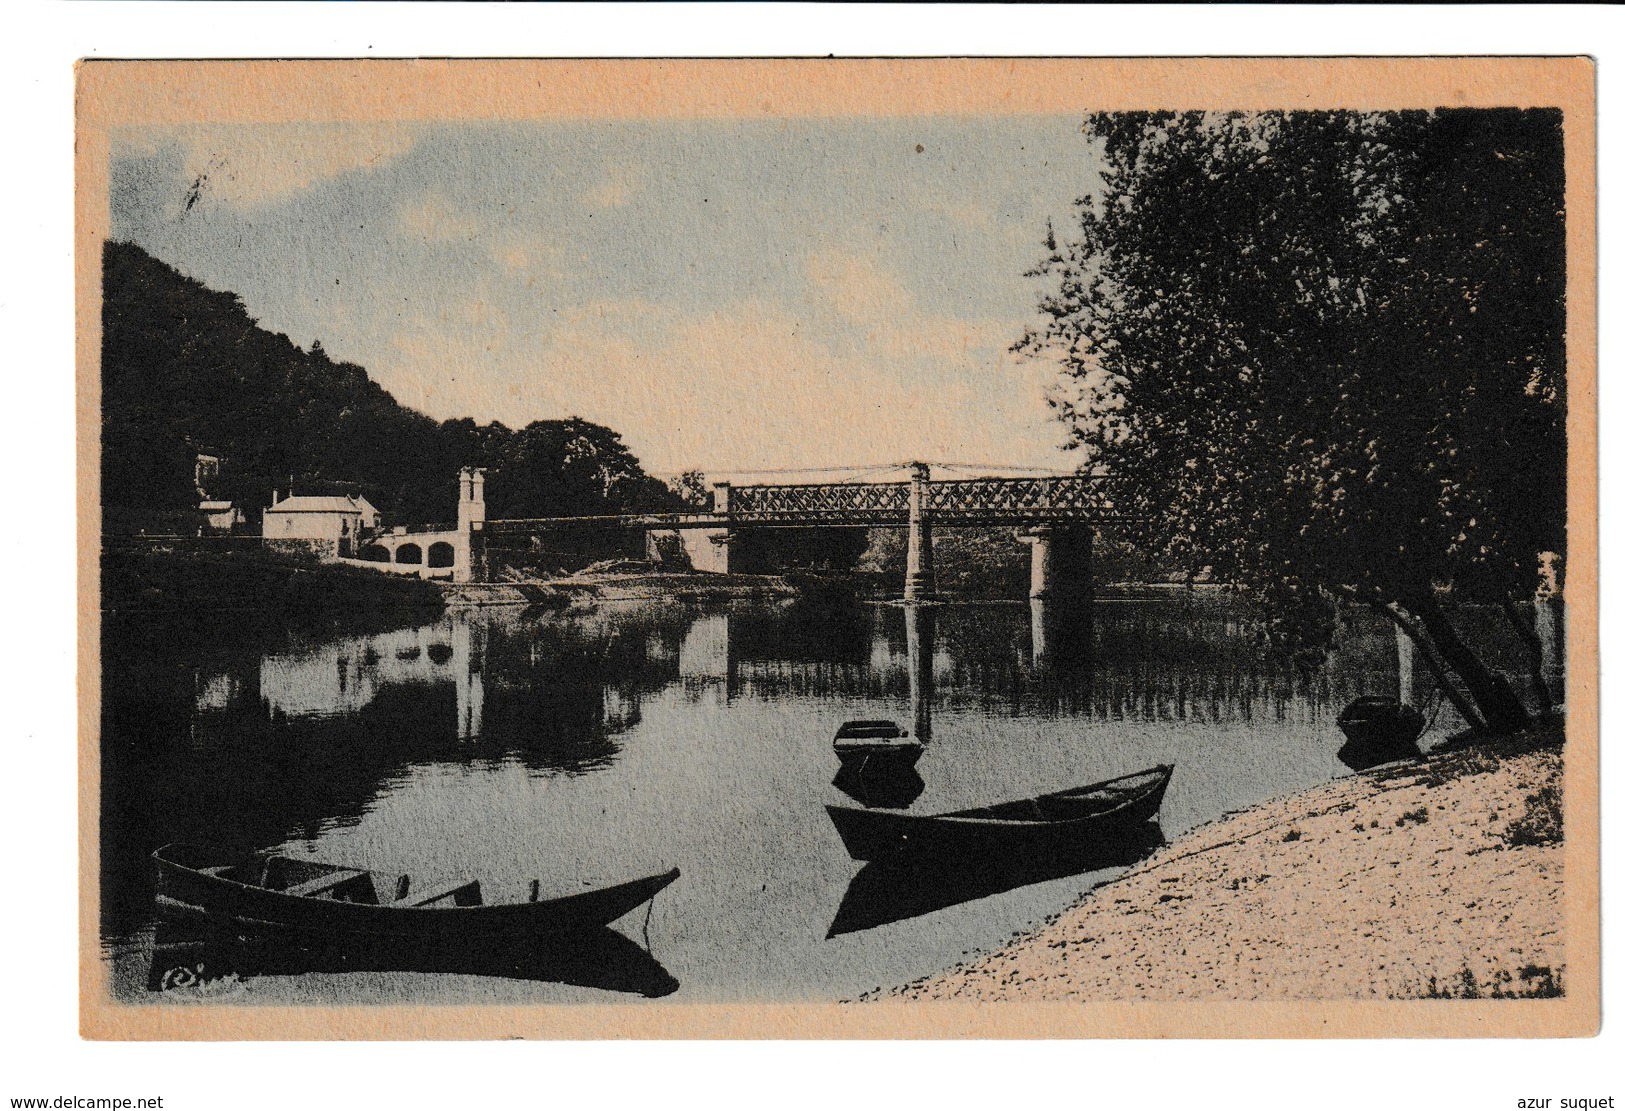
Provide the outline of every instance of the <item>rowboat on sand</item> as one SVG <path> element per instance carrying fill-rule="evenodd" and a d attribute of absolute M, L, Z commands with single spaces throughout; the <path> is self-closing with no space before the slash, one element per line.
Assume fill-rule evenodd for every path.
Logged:
<path fill-rule="evenodd" d="M 1360 696 L 1344 708 L 1336 722 L 1350 743 L 1371 748 L 1390 748 L 1403 752 L 1415 743 L 1426 726 L 1422 710 L 1386 696 Z"/>
<path fill-rule="evenodd" d="M 1072 789 L 1004 803 L 928 816 L 830 805 L 825 808 L 852 859 L 871 860 L 902 852 L 1048 852 L 1080 840 L 1098 843 L 1131 834 L 1156 816 L 1173 770 L 1169 764 Z"/>
<path fill-rule="evenodd" d="M 531 881 L 528 901 L 486 905 L 477 878 L 418 889 L 407 876 L 385 876 L 363 868 L 270 855 L 237 855 L 173 843 L 155 851 L 158 910 L 169 918 L 208 920 L 231 925 L 240 932 L 332 941 L 371 939 L 437 943 L 529 939 L 578 934 L 608 925 L 645 903 L 679 876 L 678 869 L 629 881 L 543 898 L 540 881 Z"/>

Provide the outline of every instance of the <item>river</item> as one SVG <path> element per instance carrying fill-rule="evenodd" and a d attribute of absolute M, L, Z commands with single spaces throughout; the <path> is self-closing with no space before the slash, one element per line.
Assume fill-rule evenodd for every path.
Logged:
<path fill-rule="evenodd" d="M 1056 912 L 1125 866 L 1121 858 L 893 875 L 848 859 L 824 806 L 859 804 L 834 785 L 833 732 L 850 718 L 891 718 L 928 742 L 914 781 L 855 784 L 857 794 L 927 814 L 1084 784 L 1164 762 L 1176 766 L 1159 818 L 1165 838 L 1238 808 L 1344 774 L 1336 712 L 1358 694 L 1395 692 L 1398 659 L 1392 628 L 1369 614 L 1346 615 L 1330 660 L 1310 677 L 1261 656 L 1257 618 L 1233 596 L 1202 592 L 1095 604 L 1091 629 L 1063 638 L 1039 602 L 903 607 L 848 601 L 713 604 L 629 601 L 568 610 L 462 609 L 381 632 L 305 635 L 229 621 L 181 635 L 150 619 L 109 620 L 104 653 L 102 941 L 116 995 L 130 1001 L 215 994 L 236 1003 L 683 1001 L 830 1001 L 933 973 Z M 518 897 L 534 877 L 550 892 L 680 867 L 683 875 L 593 952 L 566 965 L 465 960 L 431 968 L 336 963 L 287 952 L 246 952 L 156 926 L 149 853 L 171 840 L 265 850 L 424 876 L 479 875 L 489 901 Z M 1496 667 L 1516 676 L 1519 656 L 1488 611 L 1469 620 Z M 1427 737 L 1459 727 L 1446 705 Z"/>

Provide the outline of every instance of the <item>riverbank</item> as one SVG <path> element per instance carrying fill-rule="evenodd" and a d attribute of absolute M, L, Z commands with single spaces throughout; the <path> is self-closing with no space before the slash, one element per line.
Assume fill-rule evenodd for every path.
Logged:
<path fill-rule="evenodd" d="M 187 622 L 250 621 L 255 614 L 298 629 L 317 630 L 339 623 L 357 630 L 399 625 L 398 615 L 440 611 L 444 604 L 437 584 L 407 577 L 384 575 L 300 555 L 259 549 L 217 552 L 109 547 L 101 558 L 101 608 L 107 616 L 149 617 Z"/>
<path fill-rule="evenodd" d="M 865 997 L 970 1001 L 1113 1000 L 1298 1000 L 1543 997 L 1561 994 L 1566 965 L 1563 914 L 1562 752 L 1560 735 L 1548 731 L 1343 777 L 1294 796 L 1273 800 L 1198 827 L 997 952 L 976 956 L 939 975 Z"/>

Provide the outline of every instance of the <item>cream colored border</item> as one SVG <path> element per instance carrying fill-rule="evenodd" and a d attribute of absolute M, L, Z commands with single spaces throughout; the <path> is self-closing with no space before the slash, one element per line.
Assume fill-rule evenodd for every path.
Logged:
<path fill-rule="evenodd" d="M 1598 754 L 1595 68 L 1586 58 L 1336 59 L 556 60 L 88 62 L 79 66 L 76 106 L 76 245 L 78 470 L 81 1033 L 100 1039 L 902 1038 L 1588 1036 L 1600 1024 Z M 385 120 L 743 118 L 1066 113 L 1132 109 L 1423 108 L 1445 106 L 1559 107 L 1566 114 L 1569 389 L 1568 719 L 1565 886 L 1569 957 L 1564 999 L 1345 1003 L 872 1004 L 711 1006 L 679 1003 L 528 1007 L 174 1008 L 113 1003 L 99 951 L 99 385 L 101 244 L 108 231 L 108 133 L 113 127 L 143 124 Z"/>

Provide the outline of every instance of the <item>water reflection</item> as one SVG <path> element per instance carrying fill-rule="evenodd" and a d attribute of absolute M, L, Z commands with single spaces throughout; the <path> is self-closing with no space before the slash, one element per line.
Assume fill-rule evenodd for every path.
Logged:
<path fill-rule="evenodd" d="M 835 787 L 864 807 L 877 808 L 906 809 L 923 793 L 926 784 L 914 764 L 877 755 L 843 763 L 832 782 Z"/>
<path fill-rule="evenodd" d="M 274 720 L 355 714 L 371 703 L 382 688 L 450 685 L 455 693 L 455 734 L 464 741 L 481 734 L 484 697 L 483 678 L 486 627 L 463 613 L 456 613 L 441 623 L 365 636 L 340 637 L 328 643 L 264 655 L 259 667 L 258 688 L 261 702 Z M 199 681 L 198 711 L 227 709 L 241 689 L 226 676 L 210 676 Z"/>
<path fill-rule="evenodd" d="M 148 992 L 178 992 L 197 997 L 227 997 L 263 976 L 298 976 L 314 973 L 401 972 L 494 977 L 571 985 L 657 998 L 677 992 L 679 982 L 646 949 L 612 929 L 603 926 L 562 943 L 556 938 L 522 942 L 483 942 L 479 947 L 413 944 L 398 940 L 365 942 L 357 940 L 326 946 L 296 946 L 288 941 L 165 925 L 157 930 L 146 986 Z"/>
<path fill-rule="evenodd" d="M 932 704 L 935 696 L 936 640 L 936 607 L 928 605 L 912 605 L 904 607 L 905 634 L 909 681 L 909 694 L 912 712 L 913 736 L 923 744 L 929 744 L 931 740 Z"/>
<path fill-rule="evenodd" d="M 1080 603 L 1068 604 L 1043 598 L 1032 598 L 1029 602 L 1032 647 L 1031 655 L 1034 672 L 1082 678 L 1086 685 L 1092 661 L 1092 605 Z"/>
<path fill-rule="evenodd" d="M 1140 860 L 1165 843 L 1161 827 L 1153 822 L 1127 834 L 1100 841 L 1062 842 L 1045 851 L 1016 857 L 1004 853 L 902 854 L 868 862 L 852 879 L 826 935 L 830 938 L 874 928 L 1045 881 L 1127 866 Z"/>
<path fill-rule="evenodd" d="M 682 867 L 685 879 L 655 911 L 662 954 L 682 980 L 684 997 L 831 999 L 928 972 L 1057 909 L 1055 891 L 1023 878 L 1024 860 L 947 876 L 866 868 L 858 879 L 823 810 L 844 789 L 866 804 L 941 812 L 1098 780 L 1164 762 L 1180 766 L 1161 814 L 1170 835 L 1225 812 L 1341 774 L 1336 712 L 1357 695 L 1394 689 L 1397 664 L 1393 630 L 1379 619 L 1350 615 L 1327 667 L 1308 679 L 1259 655 L 1256 619 L 1233 599 L 1196 596 L 1096 604 L 1092 622 L 1079 626 L 1040 602 L 907 609 L 836 599 L 790 604 L 603 603 L 590 609 L 455 611 L 435 620 L 316 636 L 231 620 L 182 628 L 110 614 L 104 624 L 102 775 L 103 936 L 120 943 L 151 933 L 151 850 L 172 841 L 359 860 L 383 870 L 526 881 L 545 863 L 573 881 Z M 831 785 L 834 729 L 855 718 L 896 719 L 930 742 L 912 778 L 862 770 Z M 1525 663 L 1521 646 L 1501 644 L 1493 613 L 1462 620 L 1492 668 L 1516 677 Z M 838 903 L 836 942 L 822 938 Z M 1460 727 L 1444 709 L 1438 731 Z"/>

